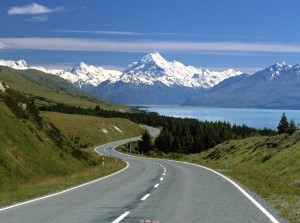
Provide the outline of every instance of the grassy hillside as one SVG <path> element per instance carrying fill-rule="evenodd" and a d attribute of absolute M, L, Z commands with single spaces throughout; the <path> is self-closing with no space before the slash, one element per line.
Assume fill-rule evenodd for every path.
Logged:
<path fill-rule="evenodd" d="M 61 130 L 64 136 L 74 143 L 78 146 L 83 148 L 86 147 L 91 147 L 109 142 L 118 140 L 137 136 L 142 135 L 145 130 L 141 128 L 136 124 L 130 121 L 125 119 L 115 118 L 103 118 L 91 116 L 76 115 L 59 113 L 53 112 L 42 112 L 42 115 L 45 117 Z"/>
<path fill-rule="evenodd" d="M 103 109 L 113 110 L 126 109 L 126 107 L 112 104 L 100 99 L 85 92 L 75 87 L 71 84 L 63 79 L 59 77 L 54 75 L 48 74 L 35 70 L 16 70 L 8 67 L 0 66 L 0 80 L 5 82 L 8 86 L 25 94 L 35 98 L 38 103 L 64 103 L 66 104 L 84 107 L 94 107 L 99 104 Z"/>
<path fill-rule="evenodd" d="M 0 183 L 0 189 L 1 193 L 0 202 L 0 206 L 6 205 L 24 200 L 44 194 L 63 189 L 113 172 L 123 168 L 126 164 L 122 162 L 115 163 L 114 159 L 106 158 L 106 165 L 104 169 L 99 168 L 102 158 L 101 156 L 94 152 L 90 146 L 109 142 L 115 139 L 121 139 L 131 136 L 138 136 L 142 130 L 139 126 L 126 120 L 116 119 L 110 120 L 84 116 L 85 117 L 52 113 L 43 113 L 44 117 L 54 122 L 58 127 L 53 126 L 49 121 L 42 120 L 43 125 L 37 125 L 31 117 L 21 118 L 12 113 L 10 109 L 3 103 L 3 93 L 0 93 Z M 61 127 L 61 131 L 57 129 Z"/>
<path fill-rule="evenodd" d="M 292 222 L 300 222 L 300 130 L 291 135 L 283 134 L 277 136 L 265 137 L 258 136 L 240 140 L 231 140 L 221 144 L 209 150 L 193 156 L 193 161 L 215 168 L 245 185 L 263 197 L 271 204 L 275 207 L 286 217 Z M 226 155 L 228 158 L 228 170 L 225 169 L 225 165 Z"/>

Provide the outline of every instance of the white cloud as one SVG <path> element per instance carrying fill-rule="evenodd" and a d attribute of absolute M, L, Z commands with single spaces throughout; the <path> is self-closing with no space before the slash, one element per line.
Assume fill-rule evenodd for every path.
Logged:
<path fill-rule="evenodd" d="M 141 53 L 154 51 L 165 52 L 210 52 L 224 54 L 224 52 L 237 52 L 260 53 L 300 53 L 300 44 L 276 43 L 264 43 L 256 42 L 258 43 L 246 42 L 191 42 L 169 41 L 163 41 L 141 40 L 130 41 L 94 39 L 63 38 L 0 38 L 0 44 L 6 48 L 17 49 L 48 50 L 77 51 L 91 51 L 114 52 L 141 52 Z"/>
<path fill-rule="evenodd" d="M 173 33 L 150 33 L 134 32 L 126 31 L 128 32 L 122 31 L 114 31 L 96 30 L 52 30 L 53 32 L 68 33 L 84 33 L 97 34 L 101 34 L 118 35 L 149 35 L 166 36 L 183 35 L 185 34 Z"/>
<path fill-rule="evenodd" d="M 83 30 L 53 30 L 53 32 L 70 33 L 84 33 L 99 34 L 103 34 L 120 35 L 144 35 L 144 33 L 134 32 L 115 31 L 110 31 L 94 30 L 89 30 L 91 31 Z"/>
<path fill-rule="evenodd" d="M 8 14 L 11 15 L 26 15 L 43 14 L 55 12 L 59 12 L 64 11 L 64 7 L 49 8 L 38 4 L 36 3 L 32 3 L 27 5 L 19 7 L 13 7 L 8 10 Z"/>

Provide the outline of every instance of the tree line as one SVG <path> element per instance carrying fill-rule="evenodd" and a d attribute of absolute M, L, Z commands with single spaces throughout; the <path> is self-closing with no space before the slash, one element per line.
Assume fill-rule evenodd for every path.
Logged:
<path fill-rule="evenodd" d="M 223 122 L 219 121 L 215 122 L 207 121 L 200 121 L 196 119 L 186 118 L 179 118 L 164 116 L 158 114 L 154 112 L 128 112 L 110 111 L 102 109 L 98 106 L 86 109 L 79 107 L 62 104 L 56 104 L 58 105 L 45 106 L 41 106 L 39 110 L 47 111 L 51 111 L 72 114 L 88 115 L 109 118 L 123 118 L 128 119 L 136 123 L 145 124 L 151 126 L 162 128 L 160 135 L 155 140 L 155 148 L 166 153 L 172 152 L 183 153 L 195 153 L 203 151 L 213 147 L 218 144 L 230 139 L 243 138 L 256 134 L 269 135 L 274 134 L 275 130 L 267 129 L 260 130 L 243 125 L 232 125 L 228 122 Z"/>

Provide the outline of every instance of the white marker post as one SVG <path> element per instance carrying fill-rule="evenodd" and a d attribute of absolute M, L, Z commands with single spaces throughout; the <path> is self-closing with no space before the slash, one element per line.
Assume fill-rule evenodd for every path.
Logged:
<path fill-rule="evenodd" d="M 102 167 L 104 170 L 104 156 L 102 159 Z"/>

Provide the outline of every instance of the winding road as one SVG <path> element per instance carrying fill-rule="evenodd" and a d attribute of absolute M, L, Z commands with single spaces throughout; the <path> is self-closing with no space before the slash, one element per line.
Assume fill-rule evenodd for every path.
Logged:
<path fill-rule="evenodd" d="M 0 223 L 7 223 L 104 223 L 108 222 L 113 223 L 123 222 L 176 223 L 200 222 L 207 223 L 283 223 L 287 221 L 278 216 L 276 212 L 260 198 L 221 175 L 207 168 L 192 164 L 167 160 L 135 157 L 119 153 L 113 150 L 111 155 L 120 157 L 128 163 L 126 168 L 114 174 L 71 189 L 12 206 L 0 209 Z M 95 149 L 99 154 L 110 155 L 110 149 L 122 144 L 139 139 L 139 137 L 106 144 Z M 150 128 L 151 134 L 159 134 L 156 129 Z"/>

